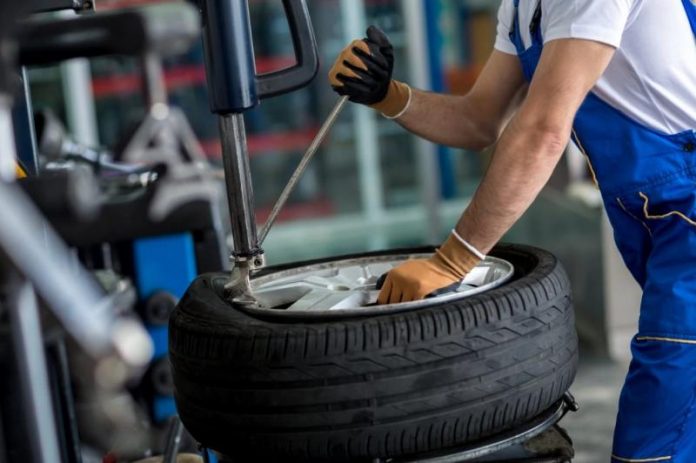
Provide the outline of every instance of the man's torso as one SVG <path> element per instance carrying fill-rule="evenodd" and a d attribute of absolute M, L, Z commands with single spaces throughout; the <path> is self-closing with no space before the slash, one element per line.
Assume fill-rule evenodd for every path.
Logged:
<path fill-rule="evenodd" d="M 670 134 L 696 128 L 696 40 L 681 0 L 541 0 L 543 12 L 541 30 L 545 41 L 563 38 L 583 38 L 607 43 L 617 48 L 615 56 L 593 90 L 596 95 L 631 118 L 652 129 Z M 498 37 L 495 48 L 507 53 L 516 53 L 507 35 L 514 16 L 513 0 L 503 0 L 499 14 Z M 529 28 L 538 0 L 520 0 L 519 14 L 523 41 L 527 47 L 531 42 Z"/>

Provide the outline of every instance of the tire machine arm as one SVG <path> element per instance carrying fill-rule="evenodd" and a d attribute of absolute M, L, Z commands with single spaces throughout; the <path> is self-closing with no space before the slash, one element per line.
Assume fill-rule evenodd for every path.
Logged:
<path fill-rule="evenodd" d="M 248 0 L 198 0 L 197 4 L 202 11 L 204 51 L 211 111 L 219 116 L 219 128 L 234 248 L 231 258 L 234 264 L 231 281 L 226 287 L 228 296 L 238 301 L 254 302 L 249 283 L 249 274 L 265 265 L 264 253 L 261 244 L 274 218 L 273 213 L 259 236 L 257 232 L 254 208 L 254 200 L 244 122 L 244 112 L 258 106 L 261 100 L 293 91 L 309 84 L 316 75 L 319 65 L 316 41 L 305 0 L 283 0 L 284 7 L 295 52 L 296 64 L 289 68 L 262 75 L 256 75 Z M 324 127 L 320 132 L 274 209 L 276 215 L 310 157 L 316 149 L 329 127 Z M 335 120 L 338 111 L 334 111 L 329 119 Z"/>

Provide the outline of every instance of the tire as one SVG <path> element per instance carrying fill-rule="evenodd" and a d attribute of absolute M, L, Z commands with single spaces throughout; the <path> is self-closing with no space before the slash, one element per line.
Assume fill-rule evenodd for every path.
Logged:
<path fill-rule="evenodd" d="M 558 401 L 574 380 L 579 355 L 568 279 L 558 260 L 547 252 L 526 246 L 500 245 L 490 254 L 512 262 L 516 270 L 514 280 L 489 292 L 412 311 L 338 320 L 297 320 L 259 319 L 222 300 L 220 294 L 227 275 L 207 274 L 194 281 L 170 318 L 170 352 L 178 413 L 189 432 L 205 446 L 240 461 L 350 461 L 402 456 L 467 444 L 511 428 L 535 417 Z"/>

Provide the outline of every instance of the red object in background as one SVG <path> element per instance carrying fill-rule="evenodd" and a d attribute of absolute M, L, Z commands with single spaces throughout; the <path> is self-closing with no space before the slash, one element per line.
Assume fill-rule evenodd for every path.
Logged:
<path fill-rule="evenodd" d="M 325 217 L 331 216 L 335 214 L 335 210 L 330 200 L 326 199 L 320 199 L 304 203 L 288 204 L 280 211 L 278 218 L 278 222 L 291 221 L 302 219 L 307 219 Z M 257 223 L 264 223 L 270 214 L 272 207 L 256 208 L 256 219 Z"/>
<path fill-rule="evenodd" d="M 128 74 L 118 74 L 93 78 L 92 87 L 94 98 L 101 98 L 119 95 L 136 93 L 140 91 L 142 87 L 141 76 L 135 72 Z M 164 77 L 168 91 L 191 86 L 204 85 L 206 81 L 205 69 L 203 65 L 181 65 L 164 70 Z M 293 66 L 296 62 L 295 57 L 258 57 L 256 61 L 257 73 L 263 74 Z"/>
<path fill-rule="evenodd" d="M 303 151 L 307 148 L 318 132 L 318 127 L 312 127 L 310 128 L 301 130 L 286 132 L 267 133 L 256 135 L 247 135 L 247 144 L 250 156 L 258 155 L 265 152 L 278 151 Z M 200 141 L 202 148 L 208 158 L 221 158 L 221 143 L 218 139 Z"/>
<path fill-rule="evenodd" d="M 465 94 L 469 92 L 475 83 L 482 70 L 483 66 L 481 65 L 473 64 L 465 67 L 452 67 L 445 70 L 445 79 L 446 85 L 450 92 L 454 94 Z"/>

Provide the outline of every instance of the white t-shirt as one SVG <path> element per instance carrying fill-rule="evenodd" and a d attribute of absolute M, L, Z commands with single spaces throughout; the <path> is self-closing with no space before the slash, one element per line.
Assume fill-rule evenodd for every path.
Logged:
<path fill-rule="evenodd" d="M 617 50 L 606 71 L 592 90 L 598 97 L 645 126 L 668 134 L 672 134 L 696 128 L 696 40 L 681 0 L 541 0 L 543 13 L 541 27 L 544 42 L 564 38 L 590 39 L 611 45 Z M 516 54 L 516 49 L 508 37 L 514 14 L 513 0 L 502 0 L 498 15 L 498 31 L 495 48 L 505 53 Z M 531 44 L 529 26 L 538 0 L 520 0 L 520 25 L 525 48 Z"/>

